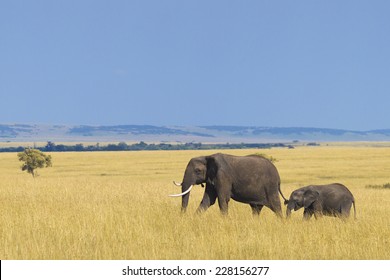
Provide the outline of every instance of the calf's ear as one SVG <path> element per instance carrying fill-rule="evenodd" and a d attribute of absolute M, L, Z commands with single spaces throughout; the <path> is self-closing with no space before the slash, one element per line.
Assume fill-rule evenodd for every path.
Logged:
<path fill-rule="evenodd" d="M 303 204 L 304 208 L 308 208 L 311 205 L 317 200 L 319 196 L 319 192 L 318 192 L 314 190 L 307 190 L 303 195 L 304 199 L 303 200 Z"/>

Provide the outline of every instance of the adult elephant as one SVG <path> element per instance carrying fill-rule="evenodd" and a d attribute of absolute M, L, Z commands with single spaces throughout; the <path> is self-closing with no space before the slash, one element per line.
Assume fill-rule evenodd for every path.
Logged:
<path fill-rule="evenodd" d="M 181 184 L 175 184 L 182 187 L 182 193 L 173 196 L 182 197 L 182 212 L 185 212 L 188 205 L 190 192 L 193 186 L 197 184 L 206 184 L 204 196 L 196 212 L 202 212 L 206 210 L 215 203 L 217 198 L 219 207 L 222 214 L 227 214 L 230 199 L 250 205 L 254 214 L 259 214 L 264 206 L 268 207 L 279 216 L 282 217 L 281 205 L 278 192 L 282 195 L 283 199 L 286 200 L 280 190 L 280 178 L 276 167 L 267 159 L 258 155 L 242 156 L 236 156 L 218 153 L 213 155 L 193 158 L 189 161 L 184 174 L 183 180 Z"/>
<path fill-rule="evenodd" d="M 353 195 L 346 186 L 338 183 L 326 185 L 312 185 L 303 187 L 292 192 L 288 201 L 284 201 L 287 206 L 286 215 L 289 219 L 292 210 L 296 211 L 304 206 L 304 219 L 310 219 L 314 213 L 315 218 L 323 215 L 340 217 L 341 218 L 345 218 L 349 217 L 352 204 L 354 208 L 354 215 L 356 220 L 355 201 Z"/>

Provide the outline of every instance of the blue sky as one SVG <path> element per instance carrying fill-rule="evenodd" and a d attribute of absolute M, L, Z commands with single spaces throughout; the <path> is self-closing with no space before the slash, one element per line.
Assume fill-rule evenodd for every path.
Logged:
<path fill-rule="evenodd" d="M 273 1 L 269 0 L 245 1 L 107 1 L 30 1 L 6 0 L 0 3 L 0 123 L 75 124 L 105 125 L 126 124 L 171 125 L 235 125 L 287 127 L 291 126 L 335 128 L 363 130 L 389 128 L 390 80 L 390 1 Z"/>

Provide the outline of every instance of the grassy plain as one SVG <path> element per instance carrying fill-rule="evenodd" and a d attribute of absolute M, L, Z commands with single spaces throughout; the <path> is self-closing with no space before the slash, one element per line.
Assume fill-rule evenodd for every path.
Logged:
<path fill-rule="evenodd" d="M 0 153 L 0 259 L 276 259 L 390 259 L 390 189 L 369 189 L 364 186 L 390 182 L 390 147 L 321 146 L 317 147 L 300 147 L 293 149 L 207 151 L 175 151 L 52 153 L 53 167 L 39 170 L 40 176 L 35 178 L 19 169 L 20 164 L 15 153 Z M 201 216 L 194 213 L 202 197 L 204 189 L 195 187 L 191 193 L 189 209 L 183 216 L 180 212 L 181 198 L 169 198 L 167 194 L 180 192 L 180 188 L 173 186 L 172 180 L 181 181 L 184 169 L 191 157 L 222 152 L 238 155 L 245 155 L 259 152 L 274 157 L 282 180 L 282 191 L 287 198 L 294 189 L 305 185 L 338 182 L 345 184 L 355 196 L 358 219 L 345 222 L 335 218 L 326 217 L 316 220 L 302 221 L 302 210 L 292 213 L 291 221 L 280 220 L 266 207 L 259 217 L 252 217 L 250 206 L 233 201 L 229 205 L 229 216 L 222 217 L 216 204 Z"/>

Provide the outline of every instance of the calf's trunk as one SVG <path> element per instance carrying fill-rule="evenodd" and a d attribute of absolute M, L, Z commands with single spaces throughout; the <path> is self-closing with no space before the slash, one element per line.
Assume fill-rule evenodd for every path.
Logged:
<path fill-rule="evenodd" d="M 291 214 L 291 212 L 295 207 L 295 202 L 293 201 L 289 201 L 287 207 L 286 214 L 286 218 L 290 218 Z"/>

